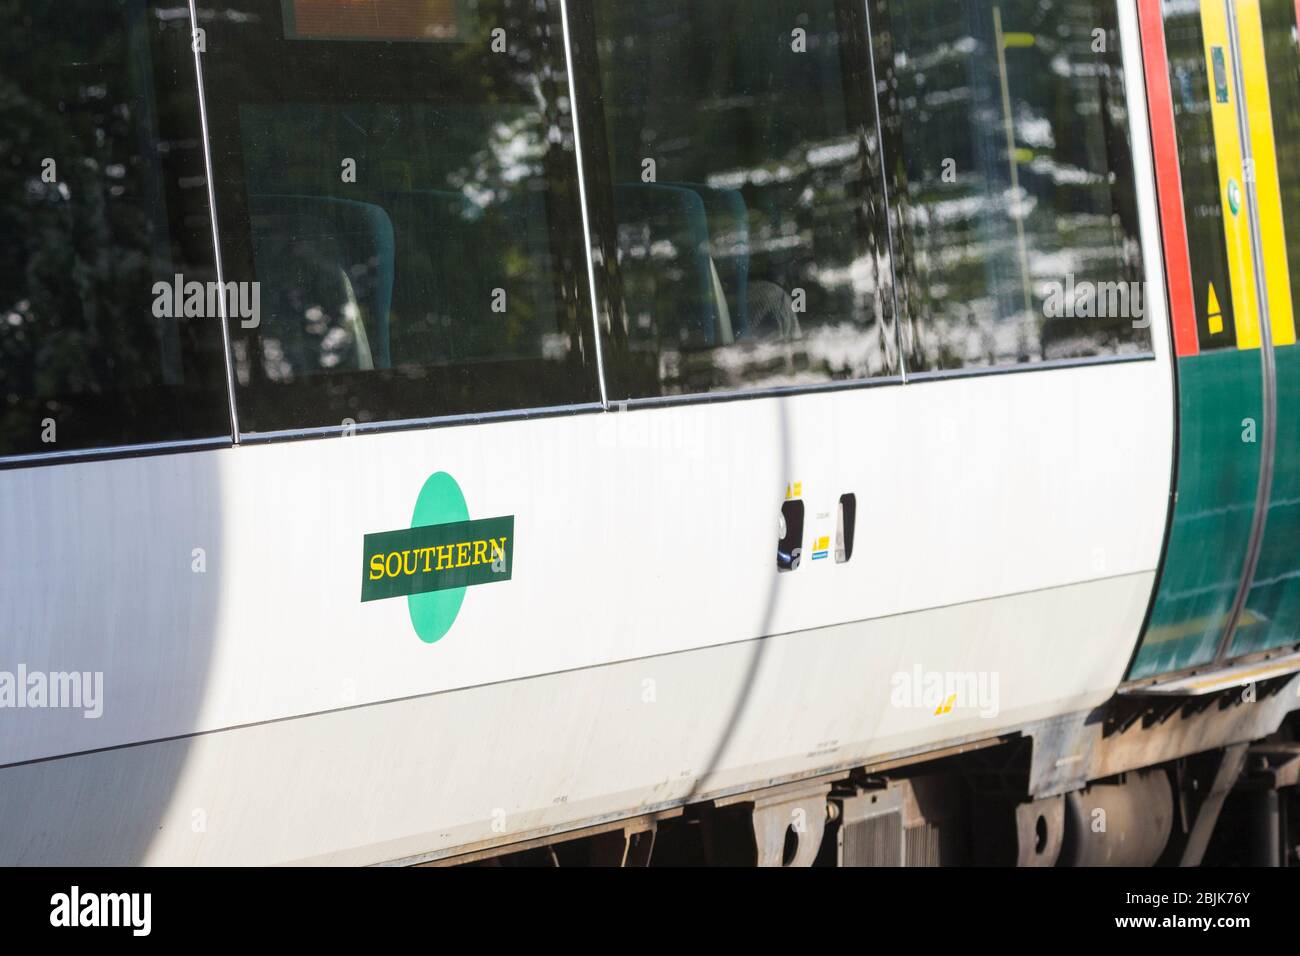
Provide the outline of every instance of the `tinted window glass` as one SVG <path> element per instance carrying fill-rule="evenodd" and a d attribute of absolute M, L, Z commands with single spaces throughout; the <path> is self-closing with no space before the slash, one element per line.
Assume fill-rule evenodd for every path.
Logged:
<path fill-rule="evenodd" d="M 1165 30 L 1187 225 L 1200 351 L 1237 348 L 1237 308 L 1243 296 L 1254 292 L 1232 282 L 1227 235 L 1231 233 L 1233 216 L 1225 210 L 1213 114 L 1216 107 L 1228 110 L 1229 121 L 1235 128 L 1235 108 L 1227 105 L 1236 83 L 1228 80 L 1226 53 L 1222 46 L 1207 46 L 1199 6 L 1166 4 Z M 1240 164 L 1240 153 L 1221 157 L 1225 170 Z"/>
<path fill-rule="evenodd" d="M 518 0 L 470 0 L 424 4 L 379 0 L 364 5 L 336 0 L 241 0 L 210 5 L 204 63 L 226 278 L 257 284 L 257 306 L 230 315 L 242 432 L 256 432 L 544 407 L 591 401 L 599 395 L 589 331 L 591 325 L 561 29 L 556 5 Z"/>
<path fill-rule="evenodd" d="M 69 0 L 57 3 L 3 3 L 0 15 L 0 455 L 17 455 L 218 436 L 229 433 L 223 345 L 219 323 L 175 312 L 173 295 L 158 295 L 156 283 L 174 284 L 175 274 L 203 284 L 213 279 L 211 235 L 188 14 L 137 0 Z"/>
<path fill-rule="evenodd" d="M 904 340 L 908 369 L 929 370 L 987 366 L 1143 352 L 1151 346 L 1142 316 L 1145 310 L 1122 63 L 1115 0 L 888 0 L 877 22 L 877 38 L 889 61 L 886 76 L 888 135 L 902 161 L 892 169 L 897 186 L 893 194 L 902 222 L 896 264 L 912 321 Z"/>
<path fill-rule="evenodd" d="M 817 384 L 891 374 L 898 371 L 890 269 L 864 5 L 833 0 L 770 0 L 766 2 L 674 0 L 643 4 L 598 0 L 594 4 L 598 135 L 600 193 L 613 212 L 605 224 L 602 261 L 611 291 L 615 361 L 609 364 L 611 397 L 663 395 Z"/>

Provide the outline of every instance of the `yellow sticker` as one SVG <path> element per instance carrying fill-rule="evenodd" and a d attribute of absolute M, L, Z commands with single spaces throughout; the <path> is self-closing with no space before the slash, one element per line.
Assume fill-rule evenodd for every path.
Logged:
<path fill-rule="evenodd" d="M 1223 333 L 1224 325 L 1222 309 L 1214 286 L 1212 282 L 1209 287 L 1208 312 L 1209 329 L 1212 335 Z"/>

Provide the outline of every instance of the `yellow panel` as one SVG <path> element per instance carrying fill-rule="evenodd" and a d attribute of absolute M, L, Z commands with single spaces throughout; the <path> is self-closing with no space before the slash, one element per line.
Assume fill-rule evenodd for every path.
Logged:
<path fill-rule="evenodd" d="M 1200 9 L 1204 36 L 1210 99 L 1219 173 L 1224 226 L 1231 283 L 1238 349 L 1260 348 L 1261 339 L 1255 294 L 1254 267 L 1242 186 L 1244 175 L 1226 10 L 1223 0 L 1201 0 Z M 1216 73 L 1214 52 L 1218 47 L 1223 68 Z"/>
<path fill-rule="evenodd" d="M 1283 211 L 1259 0 L 1237 0 L 1237 18 L 1239 27 L 1245 100 L 1247 106 L 1259 210 L 1267 294 L 1273 340 L 1276 345 L 1290 345 L 1296 342 L 1296 333 Z"/>

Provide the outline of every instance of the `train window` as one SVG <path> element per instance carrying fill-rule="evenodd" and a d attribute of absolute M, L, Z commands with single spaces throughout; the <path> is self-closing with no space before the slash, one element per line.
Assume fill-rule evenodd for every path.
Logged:
<path fill-rule="evenodd" d="M 593 137 L 593 195 L 603 196 L 607 211 L 602 261 L 611 292 L 615 361 L 606 362 L 611 397 L 645 397 L 812 385 L 890 375 L 898 371 L 890 264 L 865 6 L 840 0 L 717 0 L 658 0 L 650 5 L 598 0 L 592 6 L 596 63 L 590 69 L 595 117 L 603 135 Z"/>
<path fill-rule="evenodd" d="M 415 4 L 401 0 L 243 0 L 202 4 L 205 81 L 225 276 L 251 285 L 257 307 L 230 316 L 241 433 L 263 433 L 582 404 L 599 398 L 561 23 L 557 3 L 531 0 L 468 0 Z"/>
<path fill-rule="evenodd" d="M 1164 26 L 1177 138 L 1200 352 L 1238 348 L 1238 314 L 1242 314 L 1242 331 L 1252 321 L 1254 288 L 1242 279 L 1245 264 L 1238 234 L 1245 227 L 1224 207 L 1225 183 L 1241 177 L 1232 168 L 1242 169 L 1240 152 L 1226 146 L 1221 156 L 1215 137 L 1224 131 L 1225 116 L 1233 116 L 1228 81 L 1224 45 L 1207 43 L 1199 5 L 1166 6 Z M 1231 119 L 1227 128 L 1235 131 L 1235 119 Z"/>
<path fill-rule="evenodd" d="M 175 18 L 170 8 L 140 0 L 67 0 L 57 3 L 10 3 L 0 6 L 0 312 L 0 457 L 51 454 L 117 446 L 230 437 L 224 349 L 219 323 L 173 308 L 175 277 L 206 285 L 214 278 L 211 230 L 188 17 Z"/>
<path fill-rule="evenodd" d="M 902 156 L 893 170 L 891 196 L 901 221 L 895 259 L 901 298 L 909 304 L 910 333 L 902 337 L 908 369 L 930 371 L 1141 353 L 1150 351 L 1117 12 L 1114 0 L 876 0 L 875 39 L 890 61 L 884 73 L 886 139 Z"/>

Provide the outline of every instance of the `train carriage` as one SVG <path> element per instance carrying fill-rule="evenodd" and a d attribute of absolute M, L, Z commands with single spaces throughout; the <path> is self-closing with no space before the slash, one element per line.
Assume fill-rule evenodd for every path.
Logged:
<path fill-rule="evenodd" d="M 0 863 L 136 864 L 571 862 L 1089 865 L 1224 860 L 1295 863 L 1300 692 L 1300 382 L 1294 313 L 1300 269 L 1300 8 L 1290 0 L 659 0 L 635 6 L 608 0 L 98 0 L 0 9 L 0 391 Z"/>

